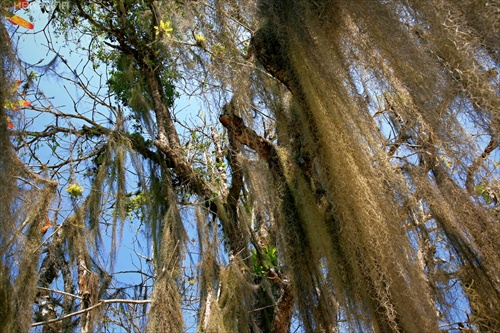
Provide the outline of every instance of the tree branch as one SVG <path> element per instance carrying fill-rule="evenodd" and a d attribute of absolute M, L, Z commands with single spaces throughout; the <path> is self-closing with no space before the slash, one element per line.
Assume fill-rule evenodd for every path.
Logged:
<path fill-rule="evenodd" d="M 100 301 L 96 304 L 92 306 L 85 309 L 74 312 L 62 317 L 55 319 L 42 322 L 37 322 L 32 324 L 31 326 L 33 327 L 40 326 L 60 321 L 64 320 L 68 318 L 76 316 L 90 311 L 105 304 L 115 303 L 138 304 L 145 304 L 152 303 L 152 300 L 137 300 L 117 299 L 114 299 L 110 300 L 102 300 Z"/>
<path fill-rule="evenodd" d="M 490 140 L 488 144 L 481 155 L 477 157 L 475 161 L 469 166 L 467 172 L 467 176 L 465 186 L 470 196 L 474 194 L 474 175 L 478 168 L 483 163 L 493 150 L 495 150 L 500 144 L 499 140 L 497 136 L 493 135 Z"/>
<path fill-rule="evenodd" d="M 230 133 L 234 134 L 235 138 L 240 142 L 245 145 L 254 150 L 258 153 L 260 157 L 269 162 L 270 158 L 278 154 L 273 144 L 269 141 L 259 136 L 254 130 L 250 129 L 243 123 L 243 119 L 233 114 L 227 113 L 223 113 L 219 118 L 220 122 L 227 128 Z"/>
<path fill-rule="evenodd" d="M 279 159 L 278 152 L 275 146 L 269 141 L 261 137 L 253 130 L 246 127 L 241 118 L 233 114 L 232 110 L 225 107 L 224 114 L 219 117 L 221 123 L 228 129 L 230 137 L 232 136 L 241 143 L 256 151 L 268 164 L 278 182 L 285 182 L 281 163 Z M 276 303 L 272 327 L 272 333 L 285 333 L 289 331 L 292 315 L 294 302 L 295 302 L 289 279 L 282 278 L 280 273 L 270 269 L 268 273 L 268 278 L 281 288 L 281 296 Z"/>

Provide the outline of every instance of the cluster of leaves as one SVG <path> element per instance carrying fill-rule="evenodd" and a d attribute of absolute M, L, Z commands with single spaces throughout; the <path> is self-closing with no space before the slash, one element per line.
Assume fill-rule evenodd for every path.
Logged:
<path fill-rule="evenodd" d="M 83 192 L 83 187 L 75 183 L 73 183 L 66 188 L 66 190 L 70 196 L 74 198 L 82 196 Z"/>
<path fill-rule="evenodd" d="M 145 83 L 146 79 L 144 71 L 142 71 L 139 65 L 136 61 L 133 56 L 121 53 L 117 58 L 112 72 L 108 81 L 108 85 L 110 89 L 116 96 L 116 97 L 124 106 L 129 107 L 135 112 L 142 115 L 152 109 L 152 100 L 150 91 Z M 159 72 L 162 86 L 165 94 L 166 103 L 169 107 L 173 105 L 175 100 L 180 95 L 176 92 L 174 84 L 175 74 L 169 66 L 154 64 L 153 65 L 163 69 Z M 158 59 L 159 62 L 163 62 L 167 59 Z"/>
<path fill-rule="evenodd" d="M 252 251 L 251 262 L 251 270 L 254 275 L 261 277 L 266 276 L 269 270 L 278 267 L 277 258 L 276 247 L 272 245 L 267 244 L 263 246 L 262 251 L 259 252 L 255 247 Z"/>
<path fill-rule="evenodd" d="M 135 64 L 132 56 L 121 54 L 118 58 L 115 64 L 115 68 L 112 73 L 108 81 L 108 84 L 112 92 L 116 94 L 117 99 L 125 106 L 129 106 L 138 112 L 144 112 L 150 109 L 150 101 L 149 94 L 145 93 L 146 90 L 143 78 L 137 65 Z"/>
<path fill-rule="evenodd" d="M 138 194 L 134 195 L 129 198 L 128 199 L 126 203 L 126 209 L 130 216 L 131 216 L 132 213 L 136 212 L 142 208 L 147 202 L 147 198 L 143 192 L 139 192 Z"/>

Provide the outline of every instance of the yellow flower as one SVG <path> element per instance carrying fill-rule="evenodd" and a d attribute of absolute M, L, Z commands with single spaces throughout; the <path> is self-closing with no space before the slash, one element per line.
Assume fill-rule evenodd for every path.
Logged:
<path fill-rule="evenodd" d="M 154 28 L 156 31 L 156 35 L 157 35 L 161 33 L 165 34 L 166 36 L 170 38 L 171 37 L 171 33 L 170 32 L 174 30 L 172 29 L 174 28 L 170 27 L 170 23 L 171 22 L 167 21 L 160 20 L 160 24 L 158 28 L 158 26 L 154 26 Z"/>
<path fill-rule="evenodd" d="M 195 34 L 195 40 L 198 45 L 203 45 L 206 40 L 203 34 L 201 33 L 197 34 Z"/>
<path fill-rule="evenodd" d="M 83 192 L 83 187 L 75 183 L 74 183 L 69 186 L 68 186 L 66 190 L 69 194 L 70 196 L 74 197 L 81 196 Z"/>

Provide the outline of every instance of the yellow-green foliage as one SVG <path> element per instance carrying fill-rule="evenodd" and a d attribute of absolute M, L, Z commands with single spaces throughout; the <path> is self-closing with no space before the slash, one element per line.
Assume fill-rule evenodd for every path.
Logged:
<path fill-rule="evenodd" d="M 160 183 L 152 183 L 152 198 L 155 203 L 150 209 L 149 218 L 150 229 L 152 233 L 151 238 L 153 243 L 154 268 L 157 277 L 152 297 L 153 301 L 149 317 L 148 332 L 183 332 L 183 321 L 181 305 L 181 295 L 178 287 L 180 276 L 180 264 L 183 259 L 187 237 L 175 199 L 172 187 L 171 180 L 162 173 Z"/>
<path fill-rule="evenodd" d="M 253 289 L 248 275 L 243 273 L 246 271 L 241 269 L 244 264 L 238 256 L 224 269 L 220 272 L 219 295 L 216 306 L 220 309 L 214 311 L 220 313 L 220 320 L 222 331 L 231 332 L 250 332 L 250 313 L 244 310 L 250 305 L 245 303 L 253 298 L 250 297 Z"/>
<path fill-rule="evenodd" d="M 155 286 L 152 297 L 153 301 L 149 317 L 148 332 L 183 332 L 183 321 L 181 309 L 180 293 L 177 284 L 177 280 L 179 277 L 179 263 L 181 259 L 185 238 L 183 231 L 176 230 L 179 218 L 177 208 L 173 205 L 169 209 L 164 218 L 160 232 L 160 237 L 157 241 L 156 247 L 158 252 L 155 252 L 155 267 L 157 276 Z"/>
<path fill-rule="evenodd" d="M 73 183 L 66 188 L 66 190 L 71 197 L 77 197 L 82 196 L 83 192 L 83 187 L 75 183 Z"/>

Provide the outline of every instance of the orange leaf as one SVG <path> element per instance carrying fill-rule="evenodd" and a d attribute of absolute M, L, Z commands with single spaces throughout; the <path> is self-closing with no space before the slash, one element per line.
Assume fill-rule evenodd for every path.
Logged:
<path fill-rule="evenodd" d="M 13 129 L 14 127 L 14 126 L 9 117 L 6 117 L 7 122 L 7 126 L 9 129 Z"/>
<path fill-rule="evenodd" d="M 4 107 L 5 109 L 9 109 L 14 111 L 18 111 L 19 109 L 19 107 L 31 107 L 31 103 L 29 101 L 23 100 L 11 101 L 13 100 L 9 100 L 5 102 Z"/>
<path fill-rule="evenodd" d="M 51 221 L 50 220 L 48 216 L 46 216 L 46 222 L 44 226 L 42 228 L 42 236 L 45 235 L 45 234 L 50 227 L 52 227 Z"/>
<path fill-rule="evenodd" d="M 1 8 L 0 7 L 0 12 L 12 23 L 28 29 L 33 29 L 34 25 L 33 24 L 18 16 L 5 9 Z"/>
<path fill-rule="evenodd" d="M 12 23 L 18 25 L 27 29 L 33 29 L 34 27 L 34 25 L 26 20 L 16 15 L 11 16 L 13 17 L 7 17 L 8 20 Z"/>

